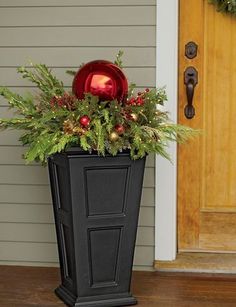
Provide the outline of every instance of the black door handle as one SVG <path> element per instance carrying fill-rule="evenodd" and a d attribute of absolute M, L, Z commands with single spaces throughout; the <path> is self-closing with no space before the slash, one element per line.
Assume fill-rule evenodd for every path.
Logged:
<path fill-rule="evenodd" d="M 184 111 L 186 118 L 191 119 L 195 116 L 195 109 L 193 105 L 194 90 L 196 85 L 198 82 L 198 74 L 197 70 L 193 67 L 189 67 L 185 70 L 184 75 L 184 82 L 186 86 L 187 105 L 185 106 Z"/>

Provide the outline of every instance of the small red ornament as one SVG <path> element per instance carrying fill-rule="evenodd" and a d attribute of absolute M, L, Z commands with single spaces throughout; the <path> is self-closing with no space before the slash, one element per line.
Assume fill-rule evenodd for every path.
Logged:
<path fill-rule="evenodd" d="M 121 124 L 116 124 L 118 125 L 114 125 L 116 126 L 114 127 L 116 132 L 120 135 L 122 135 L 125 131 L 125 129 L 123 125 Z"/>
<path fill-rule="evenodd" d="M 148 87 L 147 89 L 146 87 L 145 92 L 149 92 L 150 91 Z"/>
<path fill-rule="evenodd" d="M 80 117 L 79 121 L 82 126 L 85 127 L 89 126 L 91 120 L 90 119 L 87 115 L 83 115 L 85 116 Z"/>
<path fill-rule="evenodd" d="M 78 99 L 83 99 L 85 93 L 90 93 L 94 95 L 99 97 L 103 101 L 108 100 L 108 101 L 116 99 L 120 102 L 123 102 L 127 95 L 128 91 L 128 83 L 126 78 L 124 74 L 120 68 L 116 65 L 110 62 L 103 60 L 97 60 L 88 63 L 83 66 L 79 70 L 75 76 L 73 82 L 72 89 L 73 87 L 73 92 Z"/>

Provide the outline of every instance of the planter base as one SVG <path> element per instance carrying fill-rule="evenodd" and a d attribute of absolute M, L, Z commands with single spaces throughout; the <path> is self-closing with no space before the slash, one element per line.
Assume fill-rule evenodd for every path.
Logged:
<path fill-rule="evenodd" d="M 71 296 L 63 286 L 59 286 L 55 291 L 56 295 L 62 300 L 69 306 L 74 307 L 101 307 L 124 306 L 135 305 L 137 304 L 137 300 L 130 294 L 124 294 L 123 298 L 121 294 L 119 298 L 118 299 L 118 295 L 111 295 L 105 297 L 107 298 L 102 299 L 100 295 L 96 300 L 96 295 L 91 301 L 92 297 L 84 298 L 83 299 L 83 300 L 76 301 L 76 298 Z"/>

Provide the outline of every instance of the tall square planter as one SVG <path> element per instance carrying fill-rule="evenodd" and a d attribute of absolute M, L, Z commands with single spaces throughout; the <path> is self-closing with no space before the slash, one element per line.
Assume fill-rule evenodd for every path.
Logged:
<path fill-rule="evenodd" d="M 145 158 L 131 161 L 129 151 L 120 153 L 115 157 L 108 155 L 104 157 L 99 156 L 95 153 L 90 154 L 76 147 L 62 153 L 53 155 L 49 159 L 49 170 L 57 236 L 61 275 L 61 283 L 55 292 L 68 306 L 116 306 L 133 305 L 137 302 L 130 292 L 130 285 L 138 220 L 145 162 Z"/>

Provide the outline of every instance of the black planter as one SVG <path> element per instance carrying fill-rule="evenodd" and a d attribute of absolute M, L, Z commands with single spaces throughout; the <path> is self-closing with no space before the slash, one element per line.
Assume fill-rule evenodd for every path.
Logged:
<path fill-rule="evenodd" d="M 130 292 L 130 284 L 136 235 L 145 162 L 145 158 L 134 161 L 130 159 L 129 152 L 124 152 L 115 157 L 110 156 L 100 157 L 95 153 L 89 154 L 78 148 L 72 148 L 63 153 L 55 155 L 49 158 L 49 169 L 56 226 L 61 274 L 61 284 L 54 292 L 69 306 L 116 306 L 133 305 L 137 302 Z"/>

